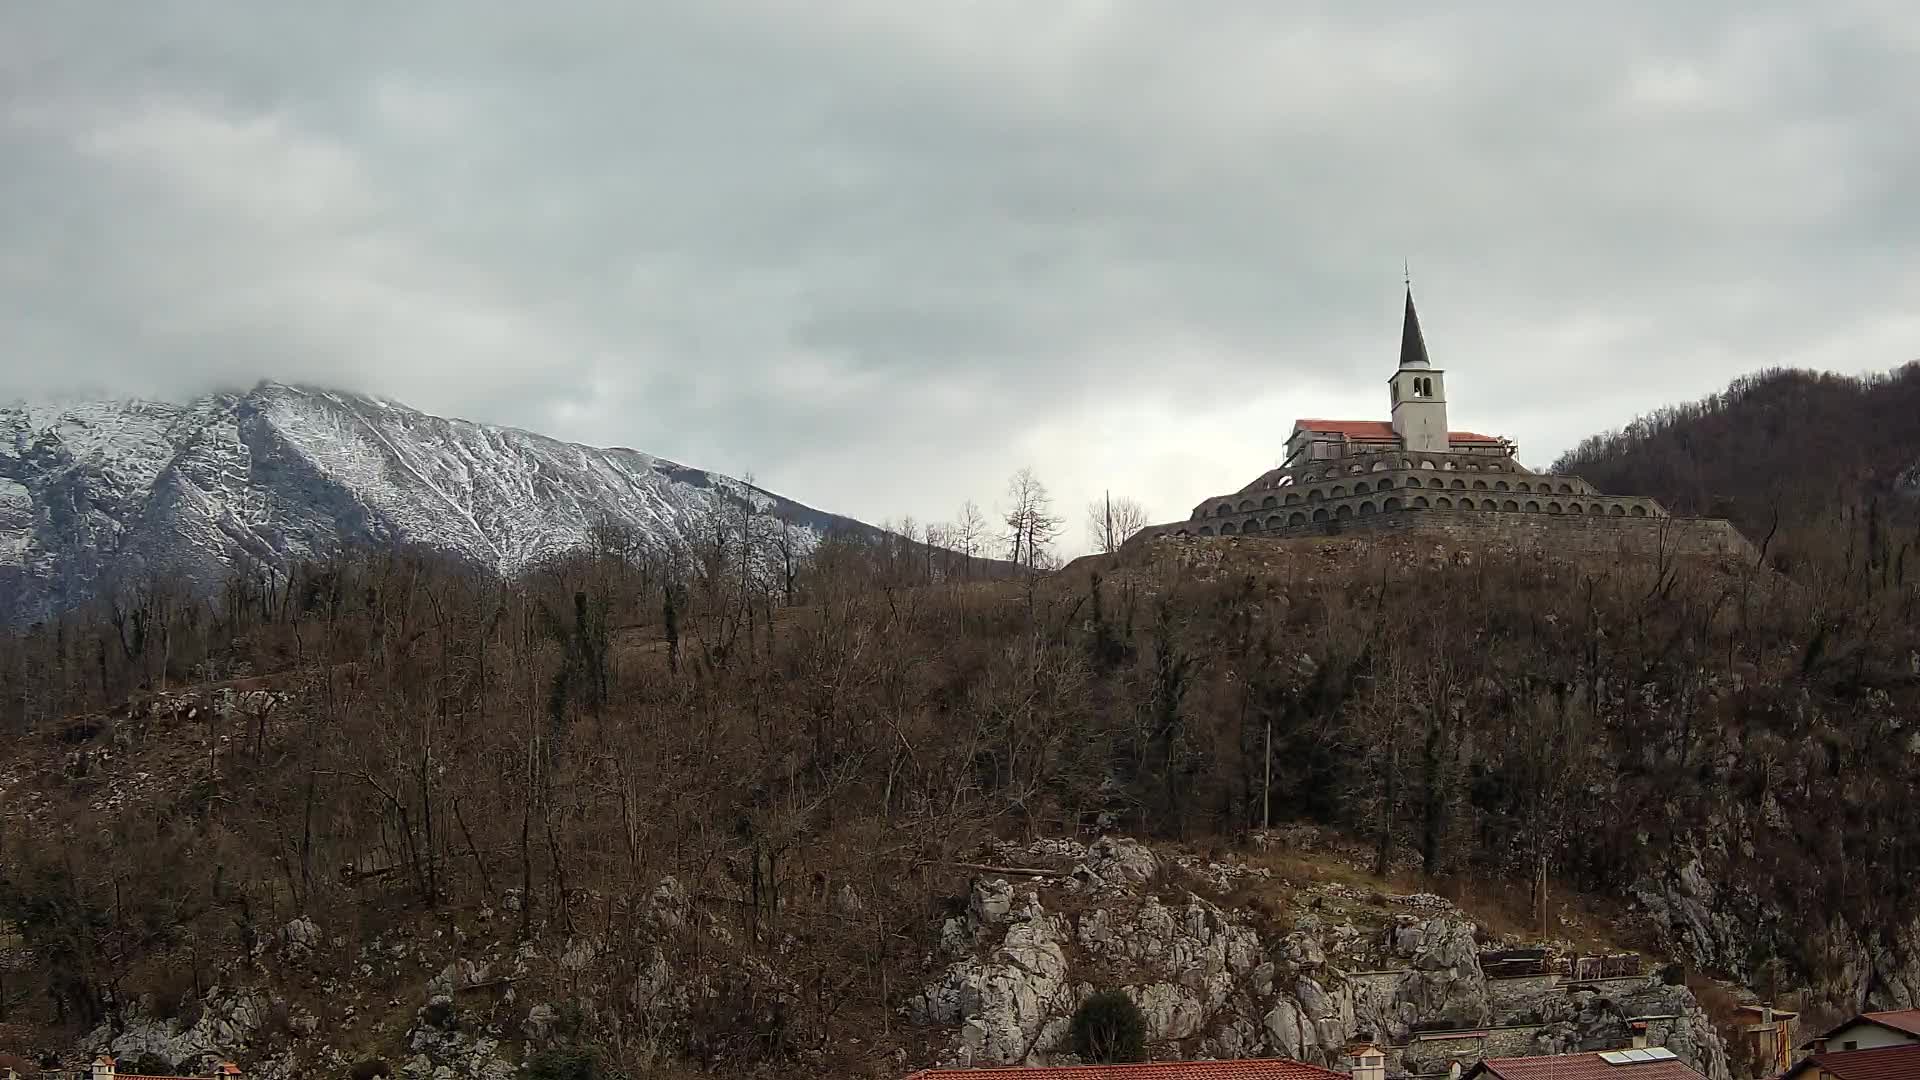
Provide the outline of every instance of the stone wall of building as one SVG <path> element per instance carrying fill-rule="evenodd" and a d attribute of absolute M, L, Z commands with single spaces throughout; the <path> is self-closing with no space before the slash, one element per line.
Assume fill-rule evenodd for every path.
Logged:
<path fill-rule="evenodd" d="M 1498 543 L 1578 557 L 1652 556 L 1663 552 L 1683 556 L 1716 556 L 1743 559 L 1757 559 L 1757 552 L 1742 534 L 1724 519 L 1582 515 L 1472 510 L 1400 509 L 1264 531 L 1250 535 L 1264 540 L 1340 536 L 1393 535 L 1425 538 L 1456 544 Z M 1167 537 L 1187 527 L 1179 524 L 1155 531 Z"/>
<path fill-rule="evenodd" d="M 1286 535 L 1304 534 L 1335 535 L 1366 531 L 1433 538 L 1458 543 L 1484 543 L 1491 541 L 1584 557 L 1644 556 L 1662 553 L 1684 556 L 1713 556 L 1757 560 L 1757 550 L 1728 520 L 1712 518 L 1632 517 L 1489 513 L 1483 511 L 1401 510 L 1365 519 L 1347 519 L 1287 531 Z"/>

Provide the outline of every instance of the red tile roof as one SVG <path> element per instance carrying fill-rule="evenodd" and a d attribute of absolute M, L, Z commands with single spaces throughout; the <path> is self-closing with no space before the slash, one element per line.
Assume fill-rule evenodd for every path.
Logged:
<path fill-rule="evenodd" d="M 1862 1018 L 1888 1027 L 1897 1029 L 1911 1034 L 1920 1035 L 1920 1008 L 1890 1011 L 1870 1012 L 1861 1014 Z"/>
<path fill-rule="evenodd" d="M 1786 1074 L 1784 1080 L 1805 1075 L 1817 1075 L 1816 1070 L 1843 1080 L 1913 1080 L 1920 1077 L 1920 1044 L 1904 1045 L 1863 1050 L 1831 1052 L 1816 1054 L 1802 1061 Z"/>
<path fill-rule="evenodd" d="M 1915 1036 L 1920 1036 L 1920 1008 L 1862 1013 L 1801 1044 L 1804 1048 L 1814 1045 L 1823 1039 L 1832 1039 L 1847 1029 L 1863 1024 L 1869 1024 Z"/>
<path fill-rule="evenodd" d="M 1287 1059 L 1276 1058 L 1211 1061 L 1179 1061 L 1137 1064 L 973 1069 L 932 1069 L 911 1074 L 906 1080 L 1079 1080 L 1349 1080 L 1345 1074 Z"/>
<path fill-rule="evenodd" d="M 1341 434 L 1351 440 L 1370 441 L 1390 441 L 1397 438 L 1390 421 L 1338 420 L 1306 418 L 1296 420 L 1295 430 L 1303 429 L 1317 433 Z M 1497 445 L 1502 441 L 1495 437 L 1464 431 L 1449 431 L 1450 443 L 1475 443 Z"/>
<path fill-rule="evenodd" d="M 1349 438 L 1368 439 L 1392 439 L 1397 437 L 1389 421 L 1335 420 L 1309 418 L 1296 420 L 1296 430 L 1304 429 L 1318 433 L 1342 434 Z"/>
<path fill-rule="evenodd" d="M 1614 1064 L 1603 1059 L 1599 1053 L 1485 1059 L 1467 1074 L 1469 1078 L 1485 1075 L 1507 1080 L 1702 1080 L 1702 1075 L 1675 1059 Z"/>

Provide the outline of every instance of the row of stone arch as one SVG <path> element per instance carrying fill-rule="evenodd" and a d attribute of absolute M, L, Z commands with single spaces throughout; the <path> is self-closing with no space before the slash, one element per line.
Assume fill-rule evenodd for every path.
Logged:
<path fill-rule="evenodd" d="M 1473 461 L 1458 462 L 1449 458 L 1403 457 L 1396 463 L 1390 456 L 1380 455 L 1378 459 L 1371 462 L 1357 462 L 1344 467 L 1334 466 L 1316 471 L 1304 471 L 1285 474 L 1277 478 L 1272 486 L 1285 486 L 1298 482 L 1309 483 L 1328 480 L 1343 475 L 1363 475 L 1370 472 L 1382 472 L 1397 468 L 1404 470 L 1483 472 L 1519 472 L 1518 467 L 1496 462 L 1481 463 Z"/>
<path fill-rule="evenodd" d="M 1287 505 L 1333 499 L 1393 489 L 1392 478 L 1383 478 L 1372 488 L 1366 480 L 1355 482 L 1350 492 L 1344 485 L 1335 485 L 1329 489 L 1313 488 L 1304 493 L 1290 492 L 1282 496 L 1269 495 L 1260 499 L 1257 505 L 1252 497 L 1241 498 L 1237 508 L 1232 502 L 1224 501 L 1213 508 L 1212 516 L 1224 516 Z M 1464 478 L 1454 478 L 1450 486 L 1452 490 L 1469 490 L 1552 494 L 1556 485 L 1550 481 L 1518 481 L 1511 485 L 1505 480 L 1494 481 L 1491 487 L 1486 480 L 1474 480 L 1470 486 Z M 1412 489 L 1448 489 L 1448 482 L 1439 478 L 1423 481 L 1416 476 L 1407 478 L 1405 487 Z M 1557 489 L 1560 494 L 1576 494 L 1572 483 L 1560 482 Z"/>
<path fill-rule="evenodd" d="M 1333 520 L 1366 517 L 1407 508 L 1535 513 L 1643 518 L 1651 515 L 1645 504 L 1636 503 L 1590 503 L 1529 500 L 1525 501 L 1463 498 L 1415 496 L 1403 502 L 1399 497 L 1391 497 L 1378 504 L 1369 499 L 1356 506 L 1350 503 L 1330 509 L 1323 507 L 1310 511 L 1295 511 L 1287 515 L 1275 514 L 1266 518 L 1264 524 L 1256 516 L 1242 525 L 1230 521 L 1222 523 L 1218 535 L 1233 535 L 1277 530 Z M 1213 527 L 1202 525 L 1196 532 L 1202 536 L 1216 535 Z"/>

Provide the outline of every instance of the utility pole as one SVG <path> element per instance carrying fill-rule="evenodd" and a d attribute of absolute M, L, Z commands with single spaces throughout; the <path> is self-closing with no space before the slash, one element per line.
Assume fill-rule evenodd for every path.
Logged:
<path fill-rule="evenodd" d="M 1548 937 L 1550 932 L 1548 882 L 1548 857 L 1543 851 L 1538 858 L 1536 897 L 1540 936 L 1543 943 Z"/>
<path fill-rule="evenodd" d="M 1271 708 L 1265 710 L 1265 745 L 1263 769 L 1262 830 L 1270 830 L 1271 761 L 1272 727 L 1273 720 Z"/>

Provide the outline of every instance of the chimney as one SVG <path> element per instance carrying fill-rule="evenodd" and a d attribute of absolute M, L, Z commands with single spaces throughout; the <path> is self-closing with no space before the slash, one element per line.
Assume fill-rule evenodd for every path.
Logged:
<path fill-rule="evenodd" d="M 1630 1025 L 1632 1034 L 1630 1048 L 1635 1049 L 1643 1049 L 1648 1047 L 1648 1027 L 1645 1021 L 1636 1021 Z"/>
<path fill-rule="evenodd" d="M 1348 1058 L 1349 1070 L 1352 1080 L 1385 1080 L 1386 1070 L 1384 1053 L 1369 1041 L 1362 1040 L 1350 1045 L 1348 1049 Z"/>
<path fill-rule="evenodd" d="M 116 1059 L 110 1055 L 102 1054 L 95 1059 L 90 1068 L 90 1080 L 115 1080 L 116 1070 Z"/>

